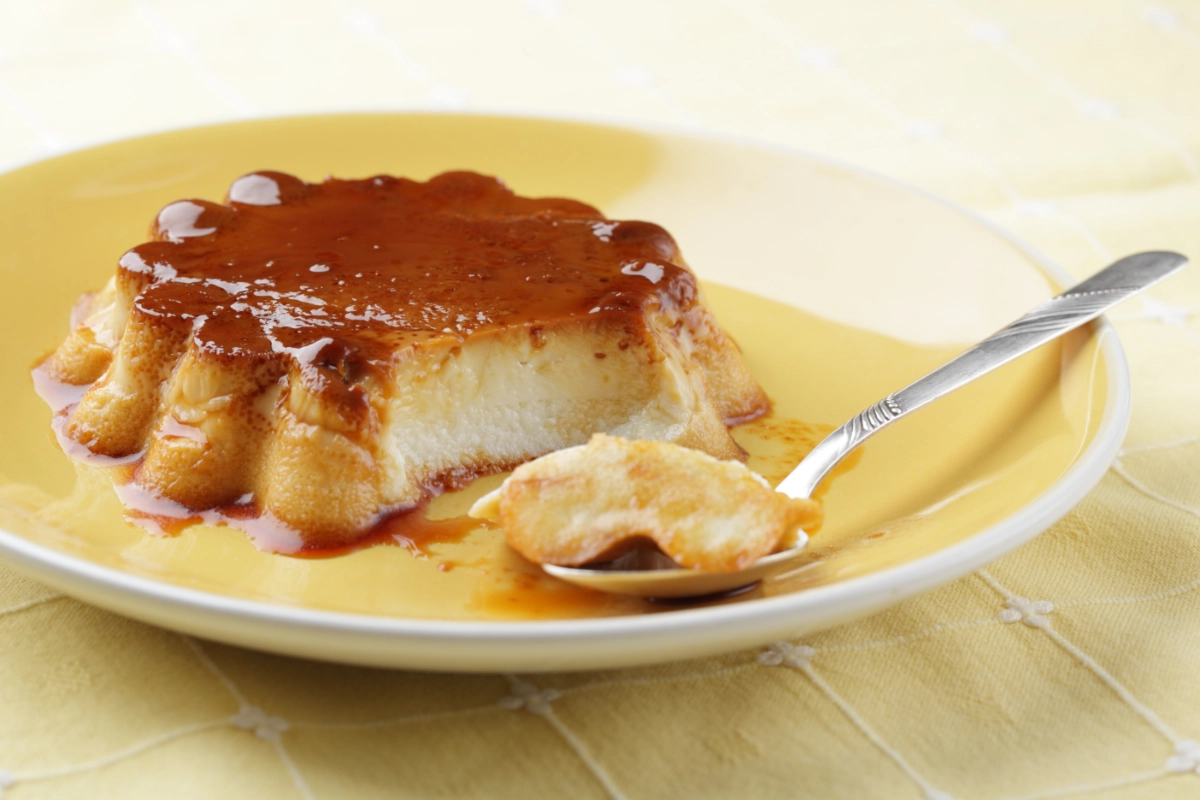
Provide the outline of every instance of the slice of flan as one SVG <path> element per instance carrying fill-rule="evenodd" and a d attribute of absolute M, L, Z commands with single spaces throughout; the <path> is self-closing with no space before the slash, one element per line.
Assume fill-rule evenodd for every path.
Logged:
<path fill-rule="evenodd" d="M 652 223 L 612 220 L 576 200 L 519 198 L 496 179 L 468 172 L 447 172 L 424 183 L 384 176 L 310 184 L 280 172 L 258 172 L 235 180 L 224 204 L 185 199 L 162 208 L 152 227 L 152 240 L 127 251 L 107 287 L 80 300 L 68 339 L 38 367 L 39 380 L 79 387 L 82 397 L 63 412 L 61 436 L 97 456 L 137 461 L 133 481 L 145 492 L 196 512 L 251 501 L 313 545 L 337 545 L 356 540 L 383 514 L 419 503 L 441 490 L 587 440 L 594 432 L 681 444 L 723 459 L 744 457 L 726 426 L 764 413 L 769 403 L 736 348 L 702 303 L 697 284 L 669 233 Z"/>
<path fill-rule="evenodd" d="M 819 501 L 793 498 L 773 490 L 766 480 L 737 461 L 715 459 L 701 452 L 661 442 L 631 441 L 596 433 L 586 445 L 562 449 L 519 466 L 499 488 L 479 499 L 470 510 L 470 516 L 500 523 L 509 546 L 534 563 L 573 566 L 609 559 L 649 542 L 679 566 L 713 572 L 733 572 L 744 569 L 779 548 L 796 545 L 798 530 L 818 528 L 823 518 Z"/>

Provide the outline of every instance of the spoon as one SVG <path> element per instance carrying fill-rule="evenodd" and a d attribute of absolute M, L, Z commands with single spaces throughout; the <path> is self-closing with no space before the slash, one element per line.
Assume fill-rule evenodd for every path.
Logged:
<path fill-rule="evenodd" d="M 864 410 L 822 440 L 775 489 L 792 498 L 809 498 L 823 478 L 864 441 L 895 421 L 1093 319 L 1115 305 L 1171 275 L 1187 264 L 1185 256 L 1170 252 L 1146 252 L 1125 257 L 1072 288 L 1038 306 L 1014 322 L 913 383 Z M 734 572 L 707 572 L 681 568 L 659 553 L 642 554 L 601 565 L 574 567 L 541 564 L 546 573 L 571 583 L 611 593 L 657 598 L 684 598 L 727 592 L 753 584 L 801 553 L 808 538 L 800 532 L 795 546 L 760 559 L 746 569 Z"/>

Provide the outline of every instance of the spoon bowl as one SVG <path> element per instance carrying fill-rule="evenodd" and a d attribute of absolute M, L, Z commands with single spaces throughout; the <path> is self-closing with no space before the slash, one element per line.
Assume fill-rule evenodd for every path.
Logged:
<path fill-rule="evenodd" d="M 542 569 L 552 576 L 580 586 L 609 593 L 658 598 L 686 598 L 727 593 L 762 580 L 802 553 L 809 538 L 801 530 L 797 535 L 797 543 L 793 547 L 761 558 L 745 569 L 734 572 L 710 572 L 672 567 L 669 558 L 661 557 L 666 566 L 644 568 L 624 569 L 619 566 L 620 562 L 612 562 L 614 566 L 567 567 L 545 564 Z"/>

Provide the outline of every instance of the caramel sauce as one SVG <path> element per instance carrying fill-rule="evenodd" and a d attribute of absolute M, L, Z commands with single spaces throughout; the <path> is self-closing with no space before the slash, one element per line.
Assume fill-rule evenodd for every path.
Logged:
<path fill-rule="evenodd" d="M 191 332 L 201 354 L 281 362 L 289 358 L 320 368 L 333 386 L 354 382 L 365 365 L 383 365 L 406 340 L 437 335 L 464 337 L 482 329 L 589 315 L 625 315 L 649 302 L 695 302 L 696 281 L 689 271 L 671 262 L 680 256 L 672 236 L 652 222 L 609 221 L 594 207 L 568 199 L 535 199 L 516 196 L 498 180 L 469 172 L 447 172 L 424 183 L 386 176 L 310 184 L 276 171 L 246 174 L 231 185 L 226 205 L 188 199 L 165 206 L 152 228 L 155 240 L 133 248 L 120 259 L 120 280 L 136 291 L 133 313 Z"/>
<path fill-rule="evenodd" d="M 551 577 L 535 566 L 526 562 L 518 567 L 501 567 L 493 580 L 483 583 L 472 596 L 471 604 L 475 610 L 494 618 L 553 619 L 633 613 L 645 613 L 659 611 L 651 601 L 639 598 L 613 595 L 564 582 Z"/>
<path fill-rule="evenodd" d="M 437 544 L 461 542 L 471 531 L 481 526 L 479 521 L 463 516 L 435 520 L 427 517 L 423 505 L 385 513 L 374 525 L 354 541 L 335 546 L 321 545 L 305 542 L 296 531 L 260 511 L 249 496 L 241 502 L 214 509 L 195 511 L 149 493 L 132 481 L 132 470 L 124 475 L 113 475 L 115 488 L 124 507 L 126 520 L 158 536 L 176 536 L 192 525 L 205 524 L 220 526 L 228 525 L 243 530 L 259 550 L 303 558 L 327 558 L 345 555 L 369 547 L 384 545 L 402 547 L 415 557 L 430 557 L 434 555 L 431 548 Z M 449 572 L 456 564 L 442 560 L 438 569 Z"/>
<path fill-rule="evenodd" d="M 835 427 L 828 425 L 819 425 L 777 415 L 773 412 L 762 417 L 742 423 L 731 429 L 736 441 L 751 455 L 746 465 L 762 476 L 772 485 L 778 485 Z M 836 478 L 854 469 L 862 458 L 862 447 L 846 457 L 817 487 L 812 498 L 819 501 L 827 494 Z"/>
<path fill-rule="evenodd" d="M 66 435 L 64 429 L 71 411 L 89 387 L 88 385 L 71 385 L 55 379 L 47 371 L 43 360 L 30 371 L 36 392 L 52 409 L 51 430 L 60 449 L 69 456 L 79 461 L 97 466 L 114 467 L 125 465 L 136 465 L 144 455 L 140 452 L 126 456 L 114 457 L 94 453 L 83 443 L 78 442 Z"/>

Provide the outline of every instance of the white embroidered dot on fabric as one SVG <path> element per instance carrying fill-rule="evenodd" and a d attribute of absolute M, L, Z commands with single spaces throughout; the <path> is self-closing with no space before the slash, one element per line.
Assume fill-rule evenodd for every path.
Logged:
<path fill-rule="evenodd" d="M 1195 772 L 1200 775 L 1200 743 L 1193 740 L 1185 740 L 1176 743 L 1176 752 L 1168 758 L 1165 767 L 1170 773 L 1180 773 Z"/>
<path fill-rule="evenodd" d="M 817 47 L 805 47 L 799 53 L 800 57 L 805 64 L 814 69 L 825 71 L 835 69 L 838 65 L 838 61 L 836 53 L 829 49 Z"/>
<path fill-rule="evenodd" d="M 816 649 L 806 645 L 794 645 L 781 641 L 773 643 L 756 657 L 758 662 L 765 666 L 785 666 L 796 669 L 802 669 L 810 667 L 809 659 L 816 654 Z"/>
<path fill-rule="evenodd" d="M 5 790 L 16 784 L 16 779 L 10 772 L 0 769 L 0 798 L 3 798 Z"/>
<path fill-rule="evenodd" d="M 532 684 L 525 682 L 518 682 L 511 686 L 510 693 L 499 701 L 502 707 L 514 711 L 523 709 L 535 714 L 546 714 L 550 712 L 550 703 L 560 696 L 560 692 L 554 689 L 548 689 L 540 690 Z"/>
<path fill-rule="evenodd" d="M 1085 115 L 1099 119 L 1110 120 L 1117 119 L 1120 115 L 1120 111 L 1117 105 L 1111 102 L 1094 98 L 1089 98 L 1080 102 L 1079 109 Z"/>
<path fill-rule="evenodd" d="M 627 66 L 617 70 L 615 74 L 616 80 L 621 84 L 638 87 L 648 87 L 653 85 L 654 81 L 653 77 L 647 70 L 637 67 Z"/>
<path fill-rule="evenodd" d="M 1150 6 L 1143 9 L 1142 17 L 1151 24 L 1164 30 L 1176 30 L 1181 27 L 1181 21 L 1178 15 L 1172 10 L 1159 6 Z"/>
<path fill-rule="evenodd" d="M 1049 626 L 1049 621 L 1044 615 L 1054 612 L 1054 606 L 1051 602 L 1043 600 L 1037 601 L 1030 601 L 1022 597 L 1013 596 L 1006 601 L 1006 608 L 999 612 L 998 616 L 1001 621 L 1007 623 L 1022 622 L 1029 627 L 1044 628 Z"/>
<path fill-rule="evenodd" d="M 906 136 L 920 141 L 931 142 L 941 139 L 945 136 L 944 126 L 938 123 L 915 120 L 903 124 L 901 129 L 902 133 Z"/>
<path fill-rule="evenodd" d="M 245 705 L 230 720 L 231 724 L 238 729 L 252 731 L 258 738 L 271 742 L 279 741 L 281 734 L 290 728 L 289 723 L 281 717 L 270 715 L 260 708 L 255 706 Z"/>
<path fill-rule="evenodd" d="M 994 23 L 981 21 L 971 26 L 971 35 L 977 40 L 994 47 L 998 47 L 1007 44 L 1010 38 L 1009 30 L 1005 27 Z"/>
<path fill-rule="evenodd" d="M 1061 212 L 1061 208 L 1060 204 L 1054 201 L 1038 199 L 1025 199 L 1015 204 L 1015 209 L 1020 213 L 1028 216 L 1039 217 L 1050 217 Z"/>
<path fill-rule="evenodd" d="M 900 753 L 877 734 L 868 724 L 812 667 L 808 659 L 816 655 L 817 650 L 810 646 L 777 641 L 758 654 L 757 662 L 765 667 L 786 666 L 803 672 L 813 685 L 831 701 L 864 736 L 916 783 L 927 800 L 955 800 L 952 796 L 938 789 L 918 773 Z"/>
<path fill-rule="evenodd" d="M 1187 327 L 1188 319 L 1196 312 L 1185 307 L 1172 305 L 1152 297 L 1142 296 L 1143 309 L 1134 318 L 1159 322 L 1165 325 L 1176 327 Z"/>

